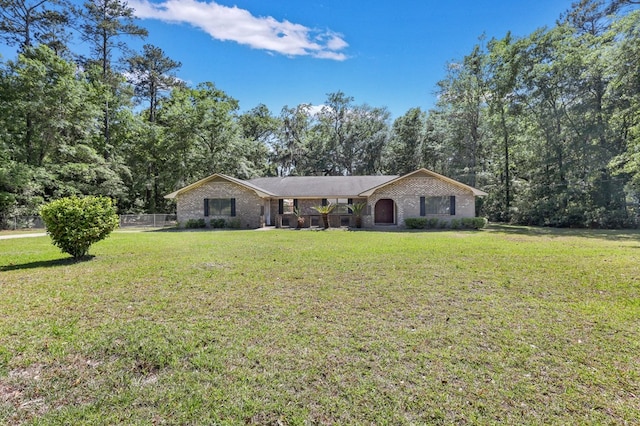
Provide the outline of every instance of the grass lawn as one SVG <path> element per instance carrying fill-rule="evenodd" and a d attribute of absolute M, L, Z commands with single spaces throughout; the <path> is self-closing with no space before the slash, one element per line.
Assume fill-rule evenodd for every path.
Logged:
<path fill-rule="evenodd" d="M 502 227 L 474 232 L 377 232 L 249 231 L 116 233 L 91 248 L 92 259 L 73 264 L 44 237 L 0 241 L 0 424 L 329 424 L 635 424 L 640 418 L 640 232 L 572 231 Z"/>

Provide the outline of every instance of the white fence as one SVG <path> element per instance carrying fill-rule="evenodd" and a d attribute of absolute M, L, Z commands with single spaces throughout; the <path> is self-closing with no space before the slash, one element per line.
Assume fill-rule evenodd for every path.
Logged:
<path fill-rule="evenodd" d="M 130 215 L 119 215 L 120 219 L 119 223 L 121 228 L 132 227 L 169 227 L 178 225 L 176 215 L 166 214 L 132 214 Z M 17 216 L 5 218 L 0 223 L 0 229 L 16 230 L 25 229 L 45 229 L 44 223 L 39 216 Z"/>

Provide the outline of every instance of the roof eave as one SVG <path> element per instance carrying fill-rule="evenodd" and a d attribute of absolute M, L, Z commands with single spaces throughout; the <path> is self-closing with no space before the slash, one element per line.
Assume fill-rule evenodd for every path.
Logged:
<path fill-rule="evenodd" d="M 451 184 L 462 188 L 470 191 L 476 196 L 484 196 L 489 195 L 485 192 L 475 188 L 429 170 L 425 168 L 422 168 L 409 173 L 391 180 L 362 192 L 359 196 L 369 197 L 377 190 L 381 188 L 411 176 L 418 173 L 425 173 L 432 176 L 440 179 Z"/>
<path fill-rule="evenodd" d="M 173 199 L 181 194 L 189 191 L 217 178 L 221 178 L 237 184 L 253 191 L 260 197 L 263 198 L 273 197 L 275 195 L 254 185 L 248 183 L 242 180 L 231 177 L 220 173 L 216 173 L 200 180 L 196 182 L 171 193 L 164 196 L 165 199 Z"/>

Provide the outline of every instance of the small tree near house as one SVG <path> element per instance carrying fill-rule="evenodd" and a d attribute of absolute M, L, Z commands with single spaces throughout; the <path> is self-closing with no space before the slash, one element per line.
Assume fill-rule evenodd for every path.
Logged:
<path fill-rule="evenodd" d="M 62 252 L 68 253 L 76 259 L 84 257 L 92 244 L 105 238 L 118 226 L 119 220 L 114 204 L 110 198 L 101 196 L 89 196 L 81 198 L 74 196 L 55 200 L 40 208 L 40 214 L 51 237 L 54 245 L 60 248 Z"/>
<path fill-rule="evenodd" d="M 297 229 L 301 229 L 304 225 L 305 221 L 305 219 L 302 215 L 302 213 L 300 209 L 296 207 L 293 209 L 293 213 L 297 220 Z"/>
<path fill-rule="evenodd" d="M 349 204 L 347 207 L 351 210 L 355 218 L 355 222 L 356 228 L 361 228 L 362 226 L 362 216 L 366 208 L 367 204 L 363 202 L 359 203 L 353 204 Z"/>
<path fill-rule="evenodd" d="M 335 204 L 329 203 L 330 204 L 320 206 L 316 206 L 312 208 L 317 211 L 321 214 L 321 216 L 323 221 L 324 229 L 328 229 L 329 227 L 329 223 L 328 216 L 335 208 Z"/>

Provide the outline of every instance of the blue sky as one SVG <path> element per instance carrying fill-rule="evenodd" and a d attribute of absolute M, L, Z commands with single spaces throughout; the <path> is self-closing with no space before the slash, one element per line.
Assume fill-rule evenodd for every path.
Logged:
<path fill-rule="evenodd" d="M 322 104 L 330 92 L 342 91 L 355 99 L 356 103 L 388 107 L 395 119 L 412 107 L 431 108 L 435 102 L 436 83 L 444 77 L 446 64 L 468 54 L 481 35 L 500 38 L 510 29 L 515 36 L 525 36 L 541 26 L 553 26 L 560 15 L 570 7 L 571 0 L 438 0 L 372 0 L 368 1 L 328 0 L 320 1 L 266 0 L 130 0 L 129 4 L 144 18 L 138 22 L 150 30 L 147 42 L 161 47 L 170 58 L 183 62 L 178 76 L 190 83 L 209 81 L 239 101 L 242 112 L 264 102 L 276 115 L 285 104 L 291 107 L 301 103 Z"/>
<path fill-rule="evenodd" d="M 468 54 L 480 36 L 501 38 L 510 30 L 516 36 L 525 36 L 537 28 L 554 25 L 557 18 L 570 7 L 572 0 L 374 0 L 364 1 L 342 0 L 128 0 L 140 18 L 138 24 L 149 29 L 149 37 L 144 41 L 162 48 L 169 57 L 183 64 L 177 75 L 192 85 L 209 80 L 240 102 L 240 111 L 246 111 L 263 102 L 277 115 L 285 104 L 292 107 L 301 103 L 320 105 L 326 100 L 327 93 L 341 91 L 355 98 L 356 103 L 388 107 L 395 119 L 412 107 L 431 108 L 435 102 L 436 83 L 445 76 L 445 65 Z M 140 50 L 143 43 L 129 40 L 130 44 Z"/>

